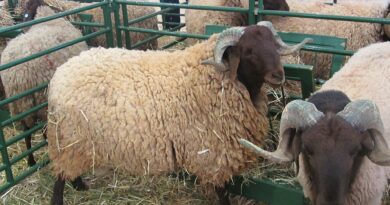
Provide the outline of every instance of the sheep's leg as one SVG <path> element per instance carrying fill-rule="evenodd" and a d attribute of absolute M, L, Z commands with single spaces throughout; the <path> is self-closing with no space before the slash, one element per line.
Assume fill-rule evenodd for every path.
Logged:
<path fill-rule="evenodd" d="M 78 177 L 70 183 L 74 186 L 72 187 L 78 191 L 83 191 L 88 190 L 88 186 L 84 183 L 81 177 L 80 176 Z"/>
<path fill-rule="evenodd" d="M 51 199 L 51 204 L 54 205 L 63 205 L 63 196 L 64 192 L 65 180 L 60 177 L 58 177 L 57 180 L 54 185 L 52 198 Z"/>
<path fill-rule="evenodd" d="M 230 205 L 229 195 L 227 191 L 227 184 L 226 184 L 222 187 L 216 187 L 216 192 L 218 196 L 219 202 L 220 205 Z"/>
<path fill-rule="evenodd" d="M 36 163 L 35 159 L 34 158 L 33 153 L 30 153 L 28 156 L 28 164 L 30 167 L 35 165 Z M 30 135 L 26 137 L 25 140 L 27 150 L 31 149 L 31 144 L 32 136 Z M 30 129 L 26 124 L 26 123 L 22 121 L 22 124 L 24 132 L 28 131 Z"/>
<path fill-rule="evenodd" d="M 36 163 L 36 162 L 34 158 L 33 153 L 30 153 L 28 156 L 28 164 L 30 167 L 35 165 Z M 30 134 L 29 136 L 26 137 L 25 140 L 27 150 L 31 149 L 31 142 L 32 138 Z"/>

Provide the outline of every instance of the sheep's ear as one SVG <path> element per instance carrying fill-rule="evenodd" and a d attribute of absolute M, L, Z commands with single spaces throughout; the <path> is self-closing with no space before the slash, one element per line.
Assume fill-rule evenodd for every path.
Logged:
<path fill-rule="evenodd" d="M 237 77 L 238 68 L 240 61 L 240 52 L 238 48 L 234 46 L 228 49 L 228 65 L 230 72 L 230 77 L 231 81 L 234 81 Z"/>

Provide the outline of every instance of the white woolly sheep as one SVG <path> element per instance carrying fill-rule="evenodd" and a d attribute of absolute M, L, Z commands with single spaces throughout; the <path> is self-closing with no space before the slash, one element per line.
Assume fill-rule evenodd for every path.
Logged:
<path fill-rule="evenodd" d="M 265 19 L 270 21 L 274 24 L 276 29 L 280 31 L 335 36 L 347 39 L 346 49 L 355 51 L 361 48 L 381 40 L 382 36 L 382 28 L 380 24 L 375 24 L 352 22 L 342 21 L 326 20 L 307 18 L 281 17 L 274 16 L 266 16 Z M 297 12 L 323 14 L 335 15 L 356 16 L 384 18 L 388 11 L 388 0 L 365 1 L 347 0 L 338 1 L 338 3 L 333 5 L 326 4 L 322 1 L 318 0 L 287 0 L 291 12 Z M 303 63 L 315 66 L 314 71 L 316 77 L 327 79 L 329 75 L 331 60 L 330 54 L 316 54 L 312 52 L 301 52 L 301 56 Z"/>
<path fill-rule="evenodd" d="M 259 155 L 277 162 L 285 162 L 299 160 L 300 169 L 298 175 L 298 179 L 304 190 L 305 195 L 311 199 L 314 204 L 367 205 L 380 205 L 386 187 L 389 173 L 389 169 L 385 166 L 390 166 L 390 152 L 389 148 L 390 132 L 390 108 L 388 103 L 390 98 L 390 42 L 374 44 L 359 50 L 355 55 L 351 57 L 347 64 L 328 81 L 324 85 L 316 94 L 309 98 L 308 102 L 302 101 L 294 101 L 287 105 L 282 115 L 280 132 L 281 136 L 277 152 L 273 153 L 257 148 L 244 140 L 240 141 L 247 146 L 257 151 Z"/>
<path fill-rule="evenodd" d="M 47 134 L 49 145 L 49 153 L 54 173 L 58 178 L 54 188 L 52 204 L 63 204 L 64 180 L 74 180 L 73 184 L 78 189 L 86 188 L 79 176 L 92 168 L 110 165 L 124 170 L 131 175 L 160 175 L 184 169 L 197 176 L 201 183 L 216 186 L 222 204 L 229 204 L 223 187 L 230 178 L 253 164 L 254 156 L 240 146 L 236 138 L 242 137 L 261 143 L 268 129 L 266 96 L 262 85 L 265 81 L 274 85 L 280 85 L 284 80 L 284 73 L 279 54 L 286 55 L 299 49 L 306 41 L 293 47 L 285 45 L 271 28 L 270 22 L 261 22 L 262 26 L 238 27 L 227 30 L 221 34 L 212 36 L 208 41 L 188 48 L 183 51 L 168 52 L 164 51 L 131 51 L 120 49 L 111 49 L 97 48 L 82 53 L 58 68 L 49 86 L 49 120 Z M 217 71 L 207 64 L 214 65 Z"/>
<path fill-rule="evenodd" d="M 83 3 L 71 1 L 57 0 L 44 0 L 45 4 L 60 11 L 63 11 L 91 5 L 94 3 Z M 141 17 L 155 12 L 155 9 L 152 7 L 136 6 L 127 6 L 127 10 L 129 19 L 133 19 Z M 130 25 L 136 27 L 150 29 L 158 30 L 158 22 L 157 17 L 152 17 L 138 23 Z M 104 23 L 104 18 L 103 11 L 100 7 L 95 9 L 89 10 L 81 13 L 93 15 L 93 20 L 100 23 Z M 151 35 L 147 33 L 134 32 L 130 32 L 130 36 L 132 45 L 136 43 L 151 37 Z M 91 46 L 101 46 L 106 47 L 106 38 L 103 34 L 91 40 Z M 157 49 L 158 43 L 156 39 L 137 48 L 141 50 L 152 49 Z M 113 27 L 114 43 L 116 46 L 116 29 Z M 115 20 L 113 12 L 111 16 L 113 25 L 115 25 Z M 123 46 L 125 43 L 125 36 L 122 32 L 122 40 Z M 121 22 L 123 22 L 122 13 L 120 10 L 120 16 Z M 148 1 L 146 0 L 138 0 L 141 1 Z"/>
<path fill-rule="evenodd" d="M 230 26 L 243 26 L 247 25 L 247 14 L 243 14 L 235 12 L 225 12 L 187 9 L 185 13 L 186 25 L 186 31 L 189 33 L 204 34 L 206 24 L 214 24 Z M 215 0 L 211 1 L 207 0 L 192 0 L 188 3 L 195 5 L 215 6 L 238 7 L 249 8 L 249 0 Z M 285 0 L 265 0 L 264 3 L 266 9 L 275 10 L 284 10 L 288 11 L 289 8 Z M 190 40 L 189 43 L 191 44 L 195 43 L 195 40 Z"/>
<path fill-rule="evenodd" d="M 10 97 L 49 81 L 53 75 L 57 67 L 64 63 L 69 58 L 77 55 L 82 51 L 89 49 L 84 41 L 77 44 L 15 66 L 6 70 L 1 71 L 0 73 L 4 88 L 6 97 Z M 1 57 L 1 63 L 5 64 L 30 55 L 56 46 L 82 36 L 81 32 L 68 22 L 63 19 L 58 19 L 33 26 L 25 33 L 20 35 L 8 42 L 7 46 L 4 50 Z M 18 100 L 9 104 L 10 114 L 15 115 L 27 110 L 46 101 L 47 99 L 45 91 L 41 91 Z M 46 109 L 42 109 L 36 113 L 32 114 L 21 120 L 25 130 L 33 127 L 37 119 L 45 120 L 47 116 Z M 49 7 L 38 7 L 36 17 L 39 18 L 55 14 Z M 28 163 L 30 166 L 36 164 L 32 154 L 28 157 Z M 26 138 L 27 148 L 31 148 L 31 136 Z"/>

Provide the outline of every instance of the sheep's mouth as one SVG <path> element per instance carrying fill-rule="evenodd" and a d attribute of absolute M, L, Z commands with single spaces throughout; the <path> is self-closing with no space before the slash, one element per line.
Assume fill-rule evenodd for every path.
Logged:
<path fill-rule="evenodd" d="M 278 88 L 278 87 L 282 86 L 285 80 L 284 74 L 283 76 L 272 74 L 274 73 L 271 73 L 265 77 L 265 82 L 267 82 L 270 86 L 274 88 Z"/>

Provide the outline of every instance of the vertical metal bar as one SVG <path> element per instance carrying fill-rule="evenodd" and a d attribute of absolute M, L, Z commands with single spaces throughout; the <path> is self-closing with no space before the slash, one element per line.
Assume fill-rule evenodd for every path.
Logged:
<path fill-rule="evenodd" d="M 103 9 L 104 17 L 104 24 L 107 29 L 109 29 L 109 31 L 105 34 L 106 36 L 107 47 L 114 47 L 113 33 L 112 28 L 113 30 L 112 24 L 111 13 L 110 0 L 104 0 L 108 3 L 100 7 Z"/>
<path fill-rule="evenodd" d="M 122 7 L 122 11 L 123 17 L 124 27 L 128 27 L 129 26 L 128 19 L 127 5 L 123 4 Z M 125 30 L 125 39 L 126 47 L 127 49 L 131 49 L 131 41 L 130 32 L 127 30 Z"/>
<path fill-rule="evenodd" d="M 263 10 L 264 10 L 264 4 L 263 0 L 259 0 L 258 7 L 259 11 Z M 258 17 L 257 21 L 262 21 L 262 15 L 260 15 L 262 14 L 258 15 L 257 19 Z M 261 12 L 257 12 L 259 13 Z"/>
<path fill-rule="evenodd" d="M 5 170 L 7 182 L 9 182 L 12 186 L 14 183 L 14 179 L 11 167 L 11 163 L 10 162 L 7 150 L 7 148 L 5 140 L 3 131 L 3 127 L 0 127 L 0 149 L 3 163 L 4 163 L 6 167 Z"/>
<path fill-rule="evenodd" d="M 11 14 L 15 14 L 14 13 L 15 6 L 13 0 L 8 0 L 8 9 Z"/>
<path fill-rule="evenodd" d="M 255 0 L 249 0 L 249 6 L 248 21 L 249 25 L 257 24 L 256 23 L 255 8 Z"/>
<path fill-rule="evenodd" d="M 116 32 L 116 39 L 117 45 L 120 49 L 121 48 L 123 47 L 122 38 L 122 32 L 119 28 L 121 25 L 120 17 L 119 12 L 120 14 L 119 8 L 121 4 L 116 2 L 116 0 L 113 0 L 112 5 L 114 9 L 115 26 Z"/>

